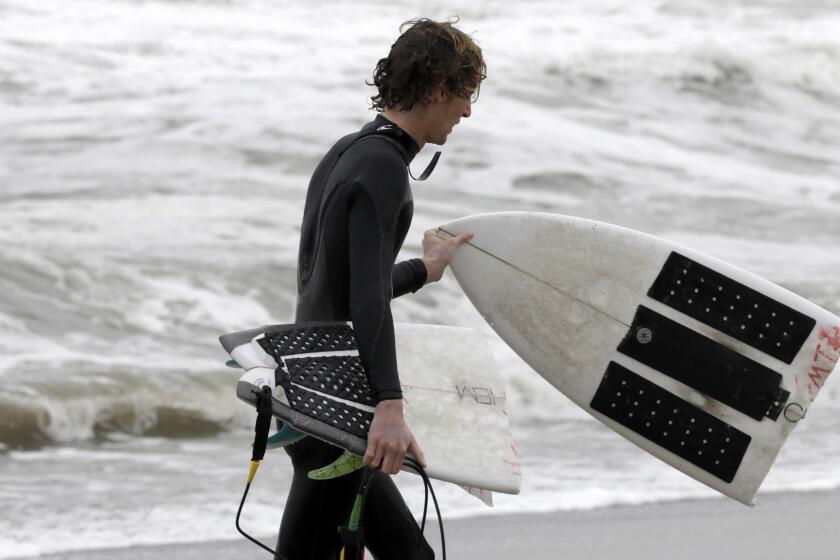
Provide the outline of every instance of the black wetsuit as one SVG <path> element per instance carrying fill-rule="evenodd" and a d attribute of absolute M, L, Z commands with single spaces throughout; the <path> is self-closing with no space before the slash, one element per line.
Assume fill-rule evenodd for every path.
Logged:
<path fill-rule="evenodd" d="M 421 288 L 426 280 L 426 269 L 420 258 L 394 264 L 412 219 L 413 205 L 406 167 L 420 149 L 410 136 L 380 115 L 360 130 L 339 140 L 322 159 L 311 179 L 305 204 L 298 261 L 298 297 L 296 321 L 352 320 L 360 354 L 376 401 L 401 398 L 390 299 Z M 279 534 L 276 558 L 295 560 L 333 560 L 340 546 L 337 526 L 346 524 L 364 471 L 326 481 L 308 480 L 308 471 L 328 465 L 342 453 L 340 449 L 310 437 L 286 448 L 294 466 L 294 475 Z M 435 558 L 391 478 L 377 471 L 370 485 L 362 521 L 367 549 L 379 560 L 403 560 Z"/>

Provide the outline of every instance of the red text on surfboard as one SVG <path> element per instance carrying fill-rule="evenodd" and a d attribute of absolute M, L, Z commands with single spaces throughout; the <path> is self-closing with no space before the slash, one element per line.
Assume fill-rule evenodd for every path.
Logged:
<path fill-rule="evenodd" d="M 835 367 L 840 357 L 840 327 L 834 326 L 833 327 L 820 329 L 819 336 L 819 341 L 814 352 L 810 369 L 808 374 L 809 382 L 808 386 L 809 396 L 813 402 L 818 391 L 824 384 L 826 380 Z"/>

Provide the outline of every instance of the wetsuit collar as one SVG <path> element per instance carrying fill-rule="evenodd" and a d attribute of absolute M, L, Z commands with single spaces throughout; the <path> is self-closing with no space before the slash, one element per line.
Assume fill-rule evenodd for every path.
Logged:
<path fill-rule="evenodd" d="M 376 117 L 372 123 L 373 127 L 378 131 L 386 133 L 400 143 L 406 154 L 407 164 L 411 162 L 420 150 L 418 145 L 408 132 L 404 130 L 397 125 L 380 114 Z"/>

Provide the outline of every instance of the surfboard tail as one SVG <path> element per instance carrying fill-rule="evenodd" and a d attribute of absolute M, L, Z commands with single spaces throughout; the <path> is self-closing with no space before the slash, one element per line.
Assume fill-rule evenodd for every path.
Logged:
<path fill-rule="evenodd" d="M 473 495 L 492 504 L 492 491 L 517 494 L 521 483 L 521 475 L 508 420 L 506 393 L 497 374 L 491 352 L 480 334 L 470 329 L 429 325 L 410 325 L 396 324 L 397 346 L 407 423 L 424 451 L 430 477 L 474 488 Z M 254 405 L 254 389 L 269 386 L 272 391 L 273 414 L 295 430 L 338 446 L 356 456 L 363 456 L 367 446 L 367 435 L 375 406 L 350 325 L 343 323 L 315 323 L 300 325 L 276 325 L 225 335 L 220 338 L 225 348 L 245 370 L 237 385 L 237 396 L 248 404 Z"/>

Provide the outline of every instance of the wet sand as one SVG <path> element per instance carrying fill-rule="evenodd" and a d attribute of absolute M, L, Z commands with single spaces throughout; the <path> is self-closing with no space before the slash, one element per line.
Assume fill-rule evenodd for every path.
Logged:
<path fill-rule="evenodd" d="M 749 508 L 726 499 L 691 500 L 647 505 L 614 507 L 587 511 L 488 516 L 445 521 L 448 558 L 467 560 L 535 560 L 565 558 L 642 560 L 678 558 L 682 560 L 734 559 L 743 560 L 840 560 L 840 489 L 825 491 L 760 495 L 757 506 Z M 40 558 L 68 560 L 192 560 L 257 560 L 271 557 L 267 553 L 243 539 L 231 541 L 145 546 L 47 555 Z M 438 526 L 434 523 L 427 528 L 429 539 L 441 559 Z M 264 536 L 263 541 L 273 546 L 273 536 Z"/>

